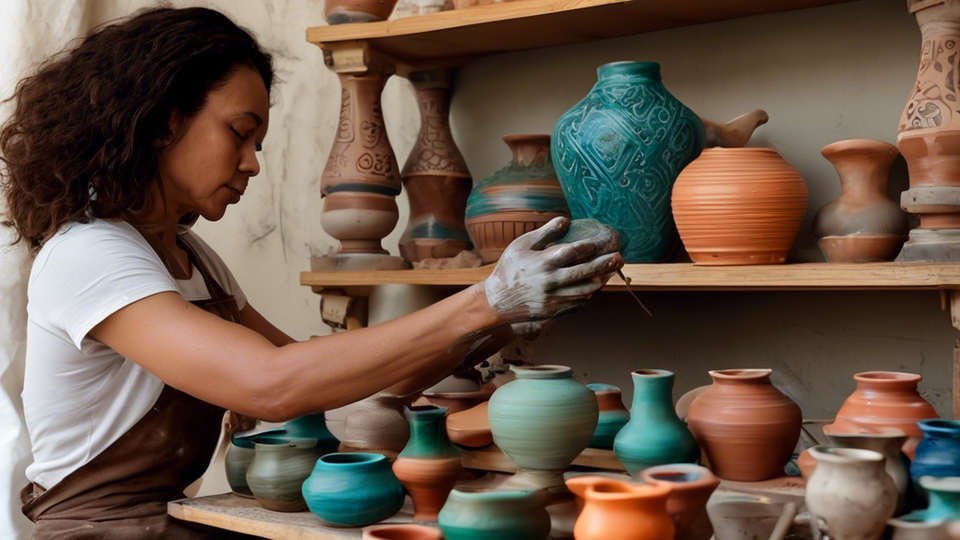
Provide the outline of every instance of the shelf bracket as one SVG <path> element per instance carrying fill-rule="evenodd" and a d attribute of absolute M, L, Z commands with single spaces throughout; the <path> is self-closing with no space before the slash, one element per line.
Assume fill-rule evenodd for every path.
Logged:
<path fill-rule="evenodd" d="M 397 71 L 397 66 L 402 63 L 395 58 L 379 51 L 371 46 L 368 41 L 347 41 L 323 45 L 324 64 L 335 73 L 360 74 L 371 71 L 392 74 Z"/>
<path fill-rule="evenodd" d="M 367 323 L 368 309 L 368 298 L 362 297 L 348 296 L 345 291 L 326 289 L 321 294 L 320 309 L 321 319 L 334 331 L 352 330 L 365 327 Z"/>
<path fill-rule="evenodd" d="M 960 420 L 960 339 L 955 344 L 953 353 L 952 376 L 952 418 Z M 960 290 L 952 289 L 948 291 L 951 320 L 952 325 L 960 331 Z"/>

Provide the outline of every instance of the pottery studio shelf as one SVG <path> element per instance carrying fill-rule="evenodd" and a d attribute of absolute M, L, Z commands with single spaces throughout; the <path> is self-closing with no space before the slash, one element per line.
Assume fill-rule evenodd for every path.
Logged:
<path fill-rule="evenodd" d="M 307 29 L 307 40 L 327 51 L 354 49 L 361 43 L 387 56 L 402 76 L 413 70 L 455 66 L 484 55 L 562 45 L 625 36 L 698 24 L 842 3 L 852 0 L 673 0 L 666 2 L 659 0 L 521 0 L 484 5 L 381 22 L 312 27 Z"/>

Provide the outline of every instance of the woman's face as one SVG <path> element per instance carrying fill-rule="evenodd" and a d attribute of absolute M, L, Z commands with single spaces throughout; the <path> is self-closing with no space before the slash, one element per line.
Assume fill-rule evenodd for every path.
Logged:
<path fill-rule="evenodd" d="M 259 174 L 260 166 L 256 154 L 266 134 L 269 120 L 269 98 L 261 76 L 253 69 L 241 65 L 228 76 L 225 84 L 208 94 L 206 102 L 202 109 L 188 120 L 174 116 L 170 123 L 171 132 L 177 136 L 174 142 L 161 150 L 159 156 L 159 170 L 167 207 L 175 209 L 178 217 L 195 210 L 207 220 L 216 221 L 222 217 L 228 205 L 238 202 L 247 187 L 249 178 Z"/>

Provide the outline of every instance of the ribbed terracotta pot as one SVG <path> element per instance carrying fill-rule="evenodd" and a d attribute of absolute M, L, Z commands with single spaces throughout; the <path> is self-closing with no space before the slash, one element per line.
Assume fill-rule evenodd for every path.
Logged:
<path fill-rule="evenodd" d="M 836 416 L 834 423 L 823 428 L 834 433 L 856 433 L 884 427 L 892 427 L 900 429 L 909 437 L 903 447 L 904 454 L 913 459 L 916 448 L 922 437 L 922 432 L 917 425 L 918 421 L 938 417 L 937 410 L 919 394 L 917 387 L 922 378 L 919 374 L 882 371 L 861 372 L 853 376 L 858 385 L 856 390 L 847 398 Z"/>
<path fill-rule="evenodd" d="M 715 382 L 709 390 L 695 399 L 690 407 L 687 422 L 715 474 L 724 479 L 743 481 L 761 481 L 783 476 L 783 468 L 790 459 L 800 435 L 802 416 L 799 406 L 777 389 L 770 381 L 771 369 L 732 369 L 709 372 Z"/>
<path fill-rule="evenodd" d="M 700 265 L 747 265 L 784 263 L 803 222 L 808 200 L 807 188 L 803 177 L 772 148 L 710 148 L 705 150 L 680 173 L 672 192 L 672 208 L 677 227 L 684 245 L 693 262 Z"/>
<path fill-rule="evenodd" d="M 375 526 L 364 529 L 362 535 L 362 540 L 443 540 L 443 536 L 441 530 L 437 528 L 420 525 L 408 524 L 390 524 L 386 525 Z"/>

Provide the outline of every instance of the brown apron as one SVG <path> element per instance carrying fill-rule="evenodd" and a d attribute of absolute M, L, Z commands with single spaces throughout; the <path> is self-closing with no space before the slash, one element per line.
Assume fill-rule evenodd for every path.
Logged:
<path fill-rule="evenodd" d="M 167 502 L 185 497 L 184 489 L 203 475 L 215 452 L 225 410 L 165 385 L 157 401 L 144 417 L 100 454 L 48 490 L 32 482 L 21 491 L 22 511 L 35 525 L 32 539 L 110 540 L 149 539 L 191 540 L 205 538 L 254 538 L 171 518 L 167 514 Z M 240 312 L 233 296 L 227 294 L 213 278 L 194 248 L 178 236 L 177 242 L 203 277 L 211 299 L 192 302 L 196 306 L 232 322 L 240 323 Z M 155 235 L 140 231 L 175 278 L 184 280 L 188 277 Z"/>

